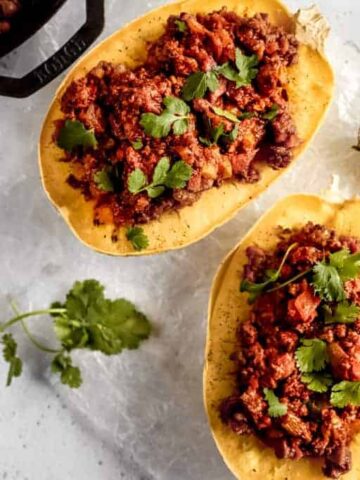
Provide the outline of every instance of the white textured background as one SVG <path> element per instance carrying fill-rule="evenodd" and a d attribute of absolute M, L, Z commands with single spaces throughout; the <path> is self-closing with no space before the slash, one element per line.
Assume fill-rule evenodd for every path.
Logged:
<path fill-rule="evenodd" d="M 119 259 L 102 256 L 86 249 L 76 240 L 48 202 L 42 190 L 37 167 L 36 147 L 41 121 L 61 77 L 30 98 L 21 100 L 0 97 L 0 300 L 1 321 L 11 315 L 8 298 L 16 298 L 22 310 L 47 306 L 53 300 L 60 299 L 75 280 L 94 277 L 106 284 L 109 296 L 124 296 L 134 301 L 153 320 L 157 333 L 139 350 L 111 358 L 81 352 L 76 358 L 84 373 L 84 385 L 79 391 L 72 391 L 57 383 L 48 370 L 49 359 L 30 346 L 19 329 L 14 333 L 20 341 L 20 352 L 25 364 L 24 375 L 8 389 L 0 387 L 0 479 L 14 480 L 227 480 L 231 478 L 217 452 L 209 433 L 202 406 L 202 367 L 208 293 L 211 281 L 220 260 L 238 241 L 255 220 L 278 198 L 288 193 L 302 191 L 319 192 L 330 184 L 332 172 L 341 175 L 341 186 L 346 195 L 358 193 L 360 185 L 360 154 L 349 147 L 355 142 L 360 110 L 360 0 L 318 0 L 319 5 L 332 24 L 332 36 L 328 44 L 328 53 L 337 75 L 336 100 L 324 125 L 310 148 L 294 169 L 257 201 L 237 215 L 235 219 L 203 241 L 184 250 L 149 258 Z M 84 17 L 81 0 L 68 0 L 52 22 L 17 51 L 0 60 L 0 74 L 11 72 L 22 75 L 32 65 L 48 55 L 74 31 Z M 106 25 L 102 38 L 145 11 L 165 2 L 134 0 L 106 0 Z M 51 340 L 50 322 L 46 318 L 32 319 L 31 328 L 43 340 Z M 291 0 L 289 5 L 294 9 L 310 4 L 304 0 Z M 0 384 L 5 383 L 6 367 L 0 362 Z"/>

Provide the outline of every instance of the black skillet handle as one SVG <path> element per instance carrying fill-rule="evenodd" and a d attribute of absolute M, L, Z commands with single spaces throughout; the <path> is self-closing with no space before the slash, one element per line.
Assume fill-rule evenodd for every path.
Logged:
<path fill-rule="evenodd" d="M 54 54 L 35 69 L 21 78 L 15 78 L 0 76 L 0 95 L 19 98 L 27 97 L 46 85 L 55 78 L 76 60 L 93 42 L 100 34 L 104 25 L 104 0 L 86 0 L 86 22 L 73 37 Z"/>

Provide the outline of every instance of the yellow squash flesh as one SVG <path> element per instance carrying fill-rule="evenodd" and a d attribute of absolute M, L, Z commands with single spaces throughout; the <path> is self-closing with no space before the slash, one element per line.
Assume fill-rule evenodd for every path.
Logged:
<path fill-rule="evenodd" d="M 100 252 L 115 255 L 133 255 L 150 254 L 183 247 L 199 240 L 231 218 L 237 211 L 262 192 L 287 169 L 277 171 L 265 166 L 260 167 L 261 180 L 254 184 L 226 183 L 220 188 L 214 188 L 202 194 L 201 198 L 193 206 L 184 208 L 179 211 L 164 214 L 160 220 L 151 222 L 143 227 L 150 242 L 150 247 L 141 252 L 135 252 L 129 242 L 125 238 L 125 228 L 120 229 L 117 242 L 112 241 L 113 225 L 93 226 L 93 203 L 85 200 L 79 191 L 72 188 L 65 182 L 71 170 L 69 164 L 59 161 L 64 155 L 63 151 L 56 146 L 53 139 L 55 128 L 54 121 L 64 118 L 60 108 L 60 100 L 65 90 L 73 80 L 83 76 L 100 61 L 106 61 L 124 64 L 132 68 L 142 63 L 146 56 L 146 43 L 155 40 L 163 34 L 166 21 L 169 16 L 183 11 L 191 13 L 208 12 L 221 9 L 225 4 L 228 9 L 241 15 L 265 12 L 269 14 L 271 22 L 293 32 L 295 27 L 294 17 L 290 13 L 278 0 L 210 0 L 203 2 L 196 0 L 186 0 L 163 6 L 130 23 L 91 50 L 69 73 L 59 88 L 51 105 L 42 129 L 39 148 L 39 161 L 43 185 L 50 200 L 60 212 L 71 229 L 78 238 L 89 247 Z M 302 44 L 299 51 L 299 63 L 290 69 L 290 83 L 288 87 L 291 109 L 302 143 L 296 150 L 295 157 L 299 156 L 306 148 L 320 124 L 331 101 L 334 81 L 331 67 L 320 52 Z"/>
<path fill-rule="evenodd" d="M 219 419 L 219 405 L 223 399 L 232 394 L 235 386 L 234 363 L 229 357 L 234 351 L 237 328 L 240 322 L 247 319 L 250 308 L 247 302 L 248 295 L 239 291 L 243 268 L 247 261 L 245 253 L 247 247 L 254 244 L 270 249 L 274 247 L 278 240 L 276 226 L 291 228 L 303 225 L 309 221 L 322 224 L 336 230 L 338 234 L 360 236 L 360 200 L 353 200 L 340 204 L 330 203 L 316 196 L 306 195 L 293 195 L 280 200 L 272 209 L 265 214 L 223 262 L 215 278 L 210 297 L 204 375 L 204 401 L 214 439 L 225 462 L 237 479 L 246 480 L 326 480 L 321 470 L 322 461 L 312 459 L 304 459 L 297 461 L 277 459 L 272 449 L 266 447 L 253 436 L 238 436 Z M 360 435 L 352 441 L 353 469 L 341 478 L 345 480 L 360 480 Z"/>

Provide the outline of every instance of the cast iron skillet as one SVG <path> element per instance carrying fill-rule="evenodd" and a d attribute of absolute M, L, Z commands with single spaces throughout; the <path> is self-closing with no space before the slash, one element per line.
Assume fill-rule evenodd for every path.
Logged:
<path fill-rule="evenodd" d="M 21 98 L 29 96 L 44 86 L 56 77 L 69 66 L 89 47 L 102 31 L 104 24 L 104 0 L 86 0 L 86 22 L 81 27 L 59 50 L 43 63 L 21 78 L 16 78 L 4 76 L 0 76 L 0 95 Z M 0 35 L 0 57 L 4 55 L 28 39 L 48 21 L 67 0 L 24 0 L 22 12 L 13 19 L 10 33 Z"/>

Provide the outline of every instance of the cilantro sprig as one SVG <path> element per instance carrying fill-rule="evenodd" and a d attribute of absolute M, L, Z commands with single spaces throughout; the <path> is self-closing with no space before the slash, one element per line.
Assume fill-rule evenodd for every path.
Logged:
<path fill-rule="evenodd" d="M 155 138 L 162 138 L 168 136 L 172 129 L 175 135 L 182 135 L 187 131 L 189 124 L 188 120 L 189 118 L 190 108 L 184 101 L 179 98 L 168 96 L 163 101 L 165 108 L 161 114 L 157 115 L 153 113 L 145 113 L 141 115 L 140 124 L 143 128 L 146 134 Z"/>
<path fill-rule="evenodd" d="M 258 71 L 258 67 L 259 61 L 257 55 L 254 54 L 249 56 L 243 54 L 240 49 L 237 48 L 235 54 L 235 66 L 228 62 L 217 68 L 217 72 L 229 80 L 236 82 L 236 87 L 241 87 L 250 84 L 253 79 L 257 76 Z"/>
<path fill-rule="evenodd" d="M 210 146 L 218 144 L 220 140 L 231 143 L 235 141 L 239 132 L 239 128 L 236 124 L 232 131 L 228 133 L 224 133 L 225 128 L 223 123 L 216 127 L 210 128 L 209 133 L 209 138 L 204 137 L 200 136 L 199 141 L 203 144 L 209 147 Z"/>
<path fill-rule="evenodd" d="M 139 227 L 131 227 L 127 229 L 126 233 L 126 237 L 131 243 L 133 247 L 136 251 L 140 251 L 147 248 L 149 245 L 149 240 L 145 233 L 144 232 L 143 228 Z"/>
<path fill-rule="evenodd" d="M 182 92 L 182 98 L 186 101 L 190 101 L 196 98 L 203 98 L 208 90 L 212 92 L 215 92 L 219 86 L 219 83 L 216 71 L 202 72 L 199 71 L 192 74 L 188 77 L 184 85 Z"/>
<path fill-rule="evenodd" d="M 326 324 L 337 323 L 354 323 L 360 316 L 360 309 L 358 306 L 347 301 L 339 303 L 333 308 L 330 306 L 325 304 L 323 307 L 325 314 L 324 319 Z"/>
<path fill-rule="evenodd" d="M 58 136 L 57 143 L 59 147 L 69 152 L 70 152 L 76 147 L 80 146 L 86 148 L 96 148 L 97 144 L 97 140 L 93 130 L 87 130 L 82 122 L 75 120 L 66 120 L 64 125 L 60 131 Z"/>
<path fill-rule="evenodd" d="M 267 287 L 275 282 L 279 279 L 282 269 L 291 251 L 298 245 L 295 243 L 290 245 L 285 253 L 281 262 L 277 270 L 268 270 L 265 272 L 266 278 L 264 282 L 258 283 L 251 282 L 247 279 L 243 279 L 240 286 L 240 292 L 249 292 L 248 303 L 252 304 L 267 288 Z"/>
<path fill-rule="evenodd" d="M 314 372 L 310 373 L 306 373 L 301 376 L 301 380 L 307 385 L 308 389 L 318 393 L 323 393 L 327 392 L 329 387 L 333 384 L 333 380 L 330 374 L 325 372 Z"/>
<path fill-rule="evenodd" d="M 332 387 L 332 391 L 330 399 L 330 403 L 334 406 L 339 408 L 343 408 L 349 405 L 360 406 L 360 382 L 358 381 L 350 382 L 352 381 L 343 381 L 336 384 Z"/>
<path fill-rule="evenodd" d="M 318 293 L 323 300 L 331 302 L 343 302 L 346 298 L 344 287 L 344 282 L 359 275 L 360 271 L 360 253 L 351 254 L 348 249 L 343 249 L 331 254 L 330 254 L 328 259 L 316 264 L 313 269 L 314 274 L 312 284 L 316 293 Z"/>
<path fill-rule="evenodd" d="M 282 404 L 272 389 L 264 388 L 264 395 L 266 400 L 268 404 L 268 412 L 270 416 L 275 418 L 278 417 L 286 415 L 287 411 L 287 405 L 283 403 Z"/>
<path fill-rule="evenodd" d="M 237 87 L 240 87 L 251 84 L 252 80 L 257 76 L 259 61 L 257 55 L 252 55 L 248 56 L 242 53 L 240 49 L 236 48 L 235 59 L 234 64 L 228 62 L 207 72 L 195 72 L 188 77 L 183 88 L 182 97 L 185 101 L 190 101 L 197 98 L 203 98 L 208 91 L 213 92 L 217 90 L 219 86 L 219 77 L 220 75 L 231 81 L 235 82 Z"/>
<path fill-rule="evenodd" d="M 307 373 L 316 372 L 320 371 L 324 369 L 329 360 L 327 349 L 327 343 L 320 339 L 315 338 L 313 339 L 302 339 L 301 341 L 302 345 L 296 350 L 295 355 L 297 362 L 298 367 L 302 373 Z"/>
<path fill-rule="evenodd" d="M 16 311 L 16 316 L 0 326 L 0 331 L 3 332 L 14 325 L 20 322 L 32 343 L 39 349 L 54 356 L 51 363 L 51 371 L 60 375 L 61 382 L 73 388 L 78 388 L 82 382 L 80 369 L 72 363 L 71 352 L 76 349 L 85 349 L 102 352 L 107 355 L 113 355 L 121 353 L 123 349 L 137 349 L 142 341 L 148 338 L 151 332 L 151 325 L 147 317 L 136 308 L 134 304 L 122 298 L 114 300 L 106 299 L 104 293 L 104 288 L 97 280 L 87 280 L 80 282 L 76 282 L 67 294 L 64 303 L 56 302 L 46 309 L 23 313 Z M 43 346 L 30 332 L 24 322 L 26 318 L 42 315 L 51 315 L 56 336 L 60 344 L 60 348 L 54 349 Z M 9 364 L 7 385 L 11 384 L 12 379 L 21 375 L 22 371 L 22 361 L 17 355 L 17 344 L 11 333 L 4 333 L 1 340 L 4 358 Z"/>
<path fill-rule="evenodd" d="M 146 176 L 142 170 L 137 168 L 129 175 L 128 182 L 128 188 L 131 193 L 137 194 L 143 191 L 146 191 L 150 198 L 156 198 L 163 194 L 166 188 L 172 189 L 185 187 L 192 174 L 192 167 L 181 160 L 177 161 L 171 167 L 169 157 L 162 157 L 157 164 L 154 170 L 152 181 L 148 184 Z"/>

